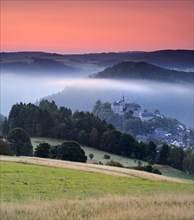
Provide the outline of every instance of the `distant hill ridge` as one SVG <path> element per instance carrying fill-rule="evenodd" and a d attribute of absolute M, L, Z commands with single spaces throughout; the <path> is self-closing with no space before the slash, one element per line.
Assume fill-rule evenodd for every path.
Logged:
<path fill-rule="evenodd" d="M 61 62 L 51 58 L 39 58 L 39 55 L 35 57 L 32 56 L 28 57 L 26 56 L 25 58 L 23 57 L 20 57 L 25 60 L 20 61 L 16 60 L 9 62 L 1 62 L 1 70 L 6 71 L 11 71 L 18 72 L 22 73 L 22 71 L 29 72 L 37 73 L 41 71 L 42 72 L 48 72 L 46 73 L 53 72 L 59 72 L 63 73 L 70 72 L 76 72 L 80 71 L 78 68 L 69 66 Z M 12 59 L 14 58 L 9 58 Z"/>
<path fill-rule="evenodd" d="M 92 77 L 97 78 L 101 78 L 122 79 L 134 79 L 153 80 L 161 81 L 176 82 L 193 82 L 194 76 L 194 72 L 187 72 L 172 70 L 167 69 L 156 66 L 143 61 L 138 62 L 128 61 L 126 62 L 122 62 L 111 67 L 109 67 L 98 73 L 92 76 Z"/>
<path fill-rule="evenodd" d="M 64 63 L 68 65 L 70 61 L 81 63 L 87 63 L 91 64 L 92 63 L 100 67 L 108 67 L 119 63 L 123 61 L 144 61 L 151 64 L 162 67 L 171 69 L 174 68 L 185 71 L 188 71 L 194 68 L 194 50 L 160 50 L 156 51 L 152 51 L 148 52 L 142 51 L 137 51 L 115 52 L 92 53 L 80 54 L 64 54 L 52 53 L 27 51 L 21 52 L 0 52 L 0 61 L 1 65 L 8 62 L 28 62 L 32 57 L 41 58 L 47 58 L 55 60 L 60 60 L 64 62 Z"/>

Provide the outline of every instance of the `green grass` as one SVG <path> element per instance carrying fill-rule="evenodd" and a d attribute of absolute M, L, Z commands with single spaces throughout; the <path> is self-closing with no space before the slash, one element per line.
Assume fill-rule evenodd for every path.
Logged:
<path fill-rule="evenodd" d="M 137 161 L 139 160 L 136 160 L 121 156 L 114 154 L 108 153 L 104 151 L 99 150 L 94 148 L 83 146 L 81 146 L 85 153 L 88 159 L 88 162 L 97 163 L 101 162 L 104 164 L 105 164 L 110 160 L 105 159 L 104 158 L 104 154 L 108 154 L 112 157 L 109 159 L 112 160 L 117 161 L 121 163 L 126 167 L 132 167 L 137 166 Z M 46 142 L 50 144 L 51 145 L 55 145 L 62 144 L 65 140 L 56 139 L 52 138 L 35 137 L 31 138 L 31 140 L 34 150 L 36 147 L 36 146 L 43 142 Z M 93 154 L 94 156 L 95 157 L 91 160 L 90 161 L 89 154 Z M 142 163 L 142 165 L 146 165 L 147 163 L 143 161 L 141 161 Z"/>
<path fill-rule="evenodd" d="M 86 152 L 85 153 L 88 158 L 88 162 L 92 162 L 97 163 L 101 162 L 104 164 L 106 164 L 108 160 L 104 159 L 104 154 L 108 154 L 111 156 L 111 160 L 117 161 L 124 165 L 126 167 L 132 167 L 137 166 L 137 161 L 139 160 L 136 160 L 121 156 L 113 154 L 98 150 L 94 148 L 83 146 L 82 145 L 82 149 Z M 179 170 L 173 168 L 169 166 L 157 165 L 153 165 L 156 166 L 162 173 L 162 175 L 176 178 L 183 179 L 194 180 L 194 176 L 193 175 L 189 175 Z M 37 137 L 33 137 L 32 139 L 31 137 L 32 144 L 34 148 L 34 150 L 36 146 L 43 142 L 46 142 L 50 144 L 51 145 L 57 145 L 62 143 L 66 140 L 55 139 L 51 138 Z M 88 155 L 92 153 L 94 156 L 93 160 L 90 160 Z M 142 163 L 142 165 L 147 165 L 147 163 L 143 161 L 141 161 Z"/>
<path fill-rule="evenodd" d="M 173 168 L 169 166 L 161 165 L 156 165 L 157 168 L 161 171 L 164 176 L 173 177 L 173 178 L 186 179 L 194 181 L 194 176 L 192 175 L 186 174 L 186 173 L 179 170 Z"/>
<path fill-rule="evenodd" d="M 6 162 L 0 162 L 1 170 L 1 183 L 0 187 L 1 191 L 0 194 L 2 202 L 13 202 L 33 200 L 51 200 L 60 198 L 73 199 L 95 198 L 107 195 L 136 195 L 173 194 L 179 195 L 184 194 L 189 194 L 193 193 L 193 185 L 189 183 L 188 184 L 182 183 L 177 183 L 162 181 L 155 181 L 138 178 L 134 178 L 120 177 L 97 173 L 67 169 L 25 164 L 20 163 Z"/>

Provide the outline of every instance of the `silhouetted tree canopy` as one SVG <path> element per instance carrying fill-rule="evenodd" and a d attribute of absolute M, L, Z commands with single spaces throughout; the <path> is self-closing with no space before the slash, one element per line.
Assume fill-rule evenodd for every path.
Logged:
<path fill-rule="evenodd" d="M 25 156 L 30 156 L 32 155 L 32 151 L 33 149 L 31 144 L 30 137 L 24 129 L 20 128 L 15 128 L 9 133 L 8 137 L 8 141 L 9 140 L 12 146 L 13 150 L 17 157 L 18 156 L 22 155 Z"/>

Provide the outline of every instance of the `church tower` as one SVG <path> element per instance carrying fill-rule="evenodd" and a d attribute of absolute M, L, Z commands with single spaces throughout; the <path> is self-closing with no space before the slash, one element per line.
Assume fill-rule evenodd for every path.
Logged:
<path fill-rule="evenodd" d="M 124 91 L 123 93 L 123 98 L 122 102 L 123 106 L 123 113 L 125 110 L 125 102 Z"/>

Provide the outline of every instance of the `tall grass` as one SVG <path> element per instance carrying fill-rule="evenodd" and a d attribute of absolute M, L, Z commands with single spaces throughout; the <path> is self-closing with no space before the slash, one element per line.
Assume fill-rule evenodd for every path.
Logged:
<path fill-rule="evenodd" d="M 158 219 L 156 220 L 163 219 L 193 219 L 194 215 L 194 200 L 193 195 L 185 195 L 180 196 L 170 195 L 161 195 L 157 196 L 108 196 L 101 198 L 96 199 L 78 200 L 66 200 L 60 199 L 53 201 L 30 201 L 26 204 L 27 203 L 1 203 L 1 219 L 6 220 L 20 220 L 24 219 L 43 220 L 59 219 L 64 220 L 77 219 L 75 220 L 88 219 L 98 219 L 109 220 L 114 219 L 118 220 L 137 219 Z"/>

